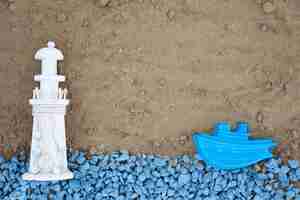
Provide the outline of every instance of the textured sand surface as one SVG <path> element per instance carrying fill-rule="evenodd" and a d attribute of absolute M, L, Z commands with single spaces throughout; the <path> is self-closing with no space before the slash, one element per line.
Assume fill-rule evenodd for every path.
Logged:
<path fill-rule="evenodd" d="M 116 149 L 127 149 L 134 152 L 153 152 L 165 154 L 193 152 L 190 136 L 194 130 L 208 130 L 217 120 L 245 120 L 251 123 L 255 135 L 272 136 L 288 144 L 293 155 L 298 156 L 294 153 L 298 149 L 297 136 L 300 125 L 300 76 L 300 5 L 297 1 L 231 0 L 67 0 L 44 1 L 34 0 L 0 0 L 0 95 L 0 141 L 5 152 L 9 146 L 29 146 L 31 137 L 31 108 L 28 103 L 34 83 L 33 76 L 39 69 L 39 63 L 33 60 L 33 55 L 36 50 L 45 44 L 48 39 L 55 40 L 58 47 L 65 53 L 65 60 L 60 67 L 60 72 L 66 75 L 72 102 L 67 117 L 68 145 L 77 148 L 91 147 L 93 151 L 108 151 Z"/>

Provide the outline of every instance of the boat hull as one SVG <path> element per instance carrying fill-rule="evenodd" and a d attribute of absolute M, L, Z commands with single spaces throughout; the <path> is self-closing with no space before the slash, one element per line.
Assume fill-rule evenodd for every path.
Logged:
<path fill-rule="evenodd" d="M 256 163 L 262 160 L 267 159 L 272 157 L 271 151 L 276 145 L 276 143 L 269 139 L 247 140 L 231 140 L 234 138 L 225 138 L 217 137 L 213 135 L 209 135 L 197 133 L 193 134 L 193 142 L 196 148 L 197 156 L 204 160 L 207 164 L 219 169 L 223 169 L 226 170 L 242 168 Z"/>

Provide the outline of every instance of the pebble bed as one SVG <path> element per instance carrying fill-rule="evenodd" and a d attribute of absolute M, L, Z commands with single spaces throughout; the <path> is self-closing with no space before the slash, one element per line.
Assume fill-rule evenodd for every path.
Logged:
<path fill-rule="evenodd" d="M 231 171 L 227 171 L 217 170 L 202 163 L 187 155 L 174 157 L 165 157 L 154 155 L 129 155 L 127 151 L 116 152 L 108 155 L 92 155 L 89 160 L 84 152 L 74 151 L 69 154 L 69 167 L 74 173 L 75 178 L 71 180 L 63 181 L 42 182 L 32 181 L 23 181 L 20 176 L 26 172 L 28 165 L 25 161 L 25 156 L 19 155 L 7 160 L 0 156 L 0 200 L 23 200 L 23 199 L 42 200 L 52 199 L 57 200 L 163 200 L 237 200 L 276 200 L 293 199 L 300 200 L 300 189 L 293 185 L 300 180 L 300 170 L 298 161 L 290 160 L 287 165 L 283 164 L 280 158 L 271 159 L 255 167 L 251 167 L 239 170 Z"/>

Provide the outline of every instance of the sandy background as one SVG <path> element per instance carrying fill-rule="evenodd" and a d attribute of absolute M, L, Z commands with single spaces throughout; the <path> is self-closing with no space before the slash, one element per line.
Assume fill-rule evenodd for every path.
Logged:
<path fill-rule="evenodd" d="M 65 61 L 61 63 L 59 71 L 67 77 L 66 85 L 69 89 L 72 102 L 67 117 L 68 145 L 74 148 L 89 149 L 100 152 L 121 149 L 127 149 L 133 152 L 140 152 L 168 154 L 192 153 L 193 149 L 190 137 L 193 131 L 209 130 L 215 121 L 222 120 L 233 122 L 237 120 L 245 120 L 251 123 L 254 135 L 272 136 L 287 145 L 289 149 L 281 152 L 299 158 L 298 131 L 300 124 L 300 2 L 295 1 L 232 0 L 56 0 L 49 1 L 31 0 L 0 0 L 0 110 L 0 143 L 3 151 L 7 152 L 18 147 L 29 147 L 31 136 L 31 108 L 28 102 L 34 86 L 33 75 L 39 72 L 40 64 L 32 59 L 35 51 L 44 46 L 49 39 L 56 41 L 57 45 L 65 54 Z"/>

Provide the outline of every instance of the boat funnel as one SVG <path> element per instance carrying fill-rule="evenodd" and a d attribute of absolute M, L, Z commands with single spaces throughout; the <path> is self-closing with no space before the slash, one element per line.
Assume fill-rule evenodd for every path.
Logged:
<path fill-rule="evenodd" d="M 215 124 L 214 129 L 214 134 L 217 135 L 221 135 L 230 133 L 231 129 L 231 127 L 229 123 L 227 122 L 219 122 Z"/>
<path fill-rule="evenodd" d="M 250 129 L 248 123 L 244 122 L 240 122 L 242 121 L 238 122 L 237 121 L 237 125 L 235 131 L 237 135 L 247 137 L 249 132 L 250 132 Z"/>

